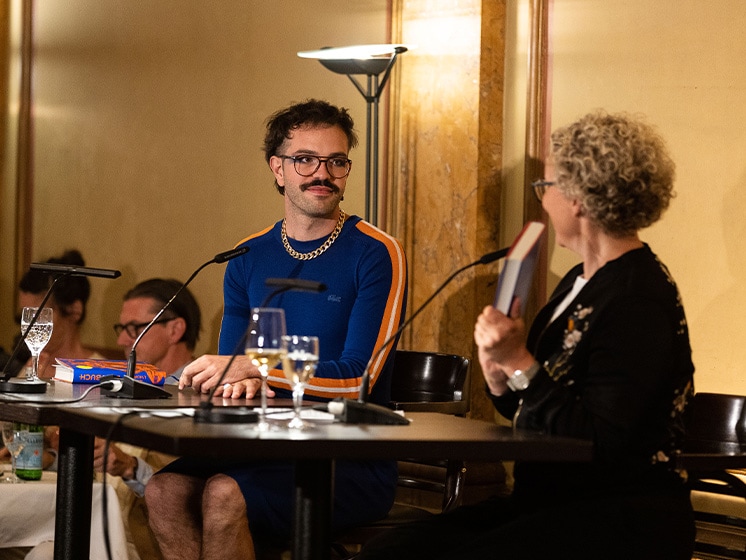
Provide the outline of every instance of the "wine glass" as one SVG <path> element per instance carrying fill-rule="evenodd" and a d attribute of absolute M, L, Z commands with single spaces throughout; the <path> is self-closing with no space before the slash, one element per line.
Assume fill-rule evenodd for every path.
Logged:
<path fill-rule="evenodd" d="M 315 373 L 319 358 L 319 341 L 317 336 L 304 336 L 292 335 L 282 337 L 286 352 L 283 358 L 283 371 L 285 376 L 292 385 L 293 389 L 294 417 L 288 424 L 288 428 L 295 429 L 304 429 L 310 425 L 301 419 L 301 410 L 305 386 Z"/>
<path fill-rule="evenodd" d="M 38 368 L 39 356 L 42 350 L 50 340 L 53 329 L 53 312 L 52 308 L 44 307 L 40 311 L 38 307 L 24 307 L 22 311 L 21 320 L 21 333 L 25 335 L 25 342 L 31 352 L 32 358 L 32 369 L 31 374 L 27 373 L 27 381 L 39 381 Z M 31 323 L 38 310 L 38 316 L 29 330 L 28 327 Z"/>
<path fill-rule="evenodd" d="M 19 483 L 24 482 L 16 476 L 16 465 L 17 459 L 24 447 L 24 442 L 20 430 L 11 422 L 0 422 L 0 426 L 2 430 L 2 439 L 5 446 L 11 454 L 11 474 L 6 476 L 0 480 L 3 483 Z"/>
<path fill-rule="evenodd" d="M 284 310 L 277 308 L 252 308 L 245 349 L 245 353 L 259 370 L 261 375 L 261 409 L 260 418 L 257 428 L 266 431 L 269 427 L 267 420 L 267 381 L 269 374 L 269 370 L 281 362 L 284 353 L 282 338 L 286 332 Z"/>

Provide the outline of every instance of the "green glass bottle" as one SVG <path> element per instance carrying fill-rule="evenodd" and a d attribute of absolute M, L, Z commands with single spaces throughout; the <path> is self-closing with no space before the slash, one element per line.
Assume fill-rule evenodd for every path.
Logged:
<path fill-rule="evenodd" d="M 40 480 L 42 475 L 43 444 L 44 428 L 41 426 L 30 424 L 17 424 L 24 446 L 19 455 L 16 462 L 16 473 L 19 478 L 26 480 Z"/>

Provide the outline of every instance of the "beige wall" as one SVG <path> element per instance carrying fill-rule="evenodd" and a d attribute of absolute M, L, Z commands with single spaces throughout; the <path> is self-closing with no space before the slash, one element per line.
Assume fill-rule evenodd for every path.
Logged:
<path fill-rule="evenodd" d="M 276 192 L 261 151 L 264 119 L 272 112 L 292 102 L 315 96 L 349 107 L 364 141 L 366 103 L 347 78 L 324 69 L 317 61 L 298 58 L 296 52 L 330 46 L 387 42 L 387 0 L 268 1 L 264 0 L 45 0 L 35 2 L 34 57 L 34 190 L 33 260 L 42 259 L 74 246 L 82 250 L 88 265 L 122 270 L 123 277 L 114 281 L 94 279 L 84 340 L 97 345 L 116 346 L 111 325 L 117 321 L 123 293 L 135 283 L 157 275 L 185 280 L 199 265 L 282 216 L 282 197 Z M 215 350 L 222 303 L 222 265 L 211 265 L 190 286 L 203 308 L 204 329 L 198 351 Z M 364 144 L 351 154 L 354 163 L 344 207 L 349 212 L 363 215 L 364 151 Z M 3 301 L 8 302 L 11 284 L 5 275 Z M 8 348 L 8 331 L 0 342 Z"/>
<path fill-rule="evenodd" d="M 530 34 L 530 15 L 529 0 L 507 0 L 506 5 L 505 28 L 506 58 L 505 67 L 503 118 L 505 129 L 502 160 L 503 204 L 504 211 L 501 217 L 501 246 L 509 244 L 523 227 L 523 193 L 526 138 L 528 63 Z"/>
<path fill-rule="evenodd" d="M 741 0 L 629 0 L 625 2 L 590 0 L 554 0 L 552 87 L 552 125 L 565 124 L 593 108 L 644 113 L 666 138 L 677 165 L 677 197 L 660 223 L 641 233 L 676 277 L 688 315 L 696 372 L 696 386 L 699 391 L 746 393 L 746 363 L 743 316 L 746 309 L 746 115 L 746 37 L 746 3 Z M 575 259 L 560 248 L 550 253 L 550 274 L 561 275 Z"/>

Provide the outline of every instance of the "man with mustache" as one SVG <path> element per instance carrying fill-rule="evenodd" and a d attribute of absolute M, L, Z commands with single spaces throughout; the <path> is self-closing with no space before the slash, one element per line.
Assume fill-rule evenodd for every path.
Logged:
<path fill-rule="evenodd" d="M 320 401 L 342 396 L 357 399 L 365 366 L 377 350 L 376 341 L 389 339 L 403 320 L 407 286 L 406 259 L 398 241 L 358 217 L 346 214 L 340 207 L 351 166 L 348 151 L 358 143 L 353 122 L 348 112 L 323 101 L 309 100 L 275 113 L 268 121 L 264 144 L 265 158 L 274 175 L 276 188 L 284 197 L 284 219 L 240 242 L 251 251 L 227 263 L 224 282 L 224 306 L 218 355 L 201 356 L 185 368 L 179 383 L 205 393 L 214 388 L 234 351 L 240 351 L 215 395 L 227 398 L 253 397 L 260 388 L 259 372 L 237 346 L 247 328 L 251 308 L 261 306 L 272 290 L 265 285 L 266 278 L 296 278 L 323 282 L 328 287 L 324 293 L 285 292 L 272 298 L 268 305 L 285 309 L 288 334 L 319 336 L 321 360 L 305 394 Z M 165 559 L 255 558 L 257 548 L 287 544 L 293 525 L 293 466 L 290 462 L 266 461 L 223 462 L 210 459 L 181 458 L 153 476 L 145 490 L 151 524 Z M 397 471 L 393 461 L 339 461 L 335 464 L 333 530 L 384 517 L 393 503 Z M 370 402 L 388 404 L 395 345 L 390 345 L 371 368 Z M 279 369 L 270 372 L 271 396 L 290 397 L 291 388 Z"/>

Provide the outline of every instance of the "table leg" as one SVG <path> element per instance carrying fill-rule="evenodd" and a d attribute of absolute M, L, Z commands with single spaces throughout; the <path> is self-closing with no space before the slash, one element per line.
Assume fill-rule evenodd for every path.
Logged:
<path fill-rule="evenodd" d="M 94 437 L 69 430 L 61 429 L 59 443 L 54 552 L 54 560 L 76 560 L 90 558 L 90 526 L 92 502 L 93 462 Z"/>
<path fill-rule="evenodd" d="M 295 520 L 293 554 L 293 560 L 328 560 L 331 548 L 331 533 L 334 460 L 297 460 L 295 470 Z"/>

